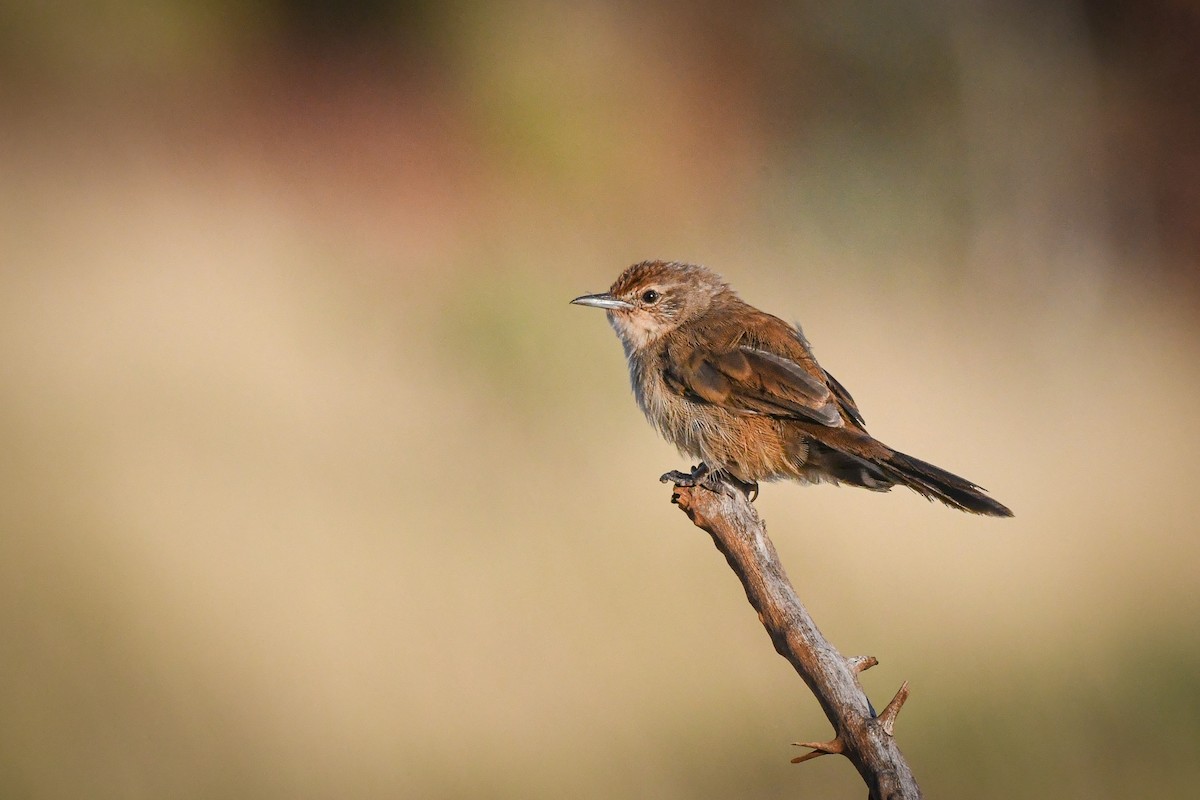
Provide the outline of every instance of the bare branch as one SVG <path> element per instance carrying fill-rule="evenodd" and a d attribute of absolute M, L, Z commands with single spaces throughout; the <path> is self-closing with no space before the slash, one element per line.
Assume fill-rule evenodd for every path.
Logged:
<path fill-rule="evenodd" d="M 794 591 L 762 522 L 750 502 L 738 492 L 715 491 L 703 485 L 689 487 L 676 484 L 672 498 L 697 526 L 709 533 L 737 576 L 778 652 L 791 663 L 818 700 L 837 735 L 829 741 L 796 743 L 813 751 L 793 759 L 794 764 L 827 754 L 843 754 L 852 762 L 869 788 L 871 800 L 913 800 L 922 796 L 909 767 L 892 736 L 895 718 L 910 693 L 906 682 L 877 718 L 857 678 L 861 672 L 879 663 L 873 656 L 845 658 L 824 638 Z"/>

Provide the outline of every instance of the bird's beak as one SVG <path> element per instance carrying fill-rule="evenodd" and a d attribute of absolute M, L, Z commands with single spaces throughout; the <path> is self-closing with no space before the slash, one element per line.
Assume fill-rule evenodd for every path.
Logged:
<path fill-rule="evenodd" d="M 609 293 L 605 293 L 586 295 L 578 297 L 571 301 L 572 304 L 602 308 L 610 310 L 632 310 L 634 306 L 629 303 L 614 297 Z"/>

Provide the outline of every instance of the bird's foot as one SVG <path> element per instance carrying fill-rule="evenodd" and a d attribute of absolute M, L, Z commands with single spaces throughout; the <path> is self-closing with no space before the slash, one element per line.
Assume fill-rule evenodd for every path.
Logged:
<path fill-rule="evenodd" d="M 725 470 L 713 470 L 702 462 L 689 473 L 673 470 L 660 476 L 660 482 L 671 482 L 680 487 L 694 487 L 699 486 L 733 497 L 736 492 L 752 502 L 758 497 L 758 482 L 744 482 Z"/>
<path fill-rule="evenodd" d="M 706 464 L 702 462 L 693 468 L 689 474 L 676 470 L 669 471 L 660 476 L 660 482 L 666 483 L 671 482 L 677 486 L 689 488 L 701 485 L 706 481 L 712 472 Z"/>

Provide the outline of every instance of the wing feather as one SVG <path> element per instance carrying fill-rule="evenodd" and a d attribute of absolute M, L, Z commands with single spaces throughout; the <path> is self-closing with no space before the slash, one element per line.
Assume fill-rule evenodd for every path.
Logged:
<path fill-rule="evenodd" d="M 756 414 L 815 422 L 832 427 L 843 427 L 844 421 L 839 410 L 838 398 L 822 379 L 809 372 L 804 365 L 788 357 L 755 347 L 739 346 L 724 352 L 697 352 L 677 370 L 666 376 L 668 386 L 693 399 L 720 406 L 735 413 Z"/>

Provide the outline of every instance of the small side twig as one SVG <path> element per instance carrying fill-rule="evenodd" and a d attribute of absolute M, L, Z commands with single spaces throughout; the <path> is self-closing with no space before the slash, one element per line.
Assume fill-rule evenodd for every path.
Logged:
<path fill-rule="evenodd" d="M 792 664 L 817 699 L 837 734 L 829 741 L 796 743 L 812 751 L 792 760 L 795 764 L 828 754 L 846 755 L 868 786 L 871 800 L 912 800 L 923 796 L 894 738 L 895 719 L 909 694 L 907 681 L 877 717 L 857 677 L 878 662 L 873 656 L 843 657 L 823 636 L 795 593 L 760 517 L 746 498 L 737 492 L 718 492 L 704 486 L 675 486 L 672 498 L 697 526 L 709 533 L 737 576 L 778 652 Z"/>
<path fill-rule="evenodd" d="M 901 708 L 909 696 L 909 686 L 906 680 L 901 686 L 894 697 L 885 708 L 878 718 L 885 733 L 890 736 L 894 735 L 894 726 L 895 720 Z"/>

